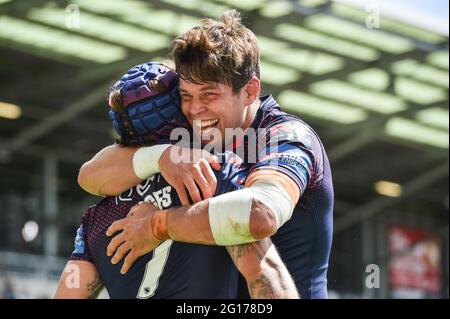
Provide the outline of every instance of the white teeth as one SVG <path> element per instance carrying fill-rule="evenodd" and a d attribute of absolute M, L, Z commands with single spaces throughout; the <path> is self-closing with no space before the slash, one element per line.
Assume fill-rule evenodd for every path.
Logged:
<path fill-rule="evenodd" d="M 214 120 L 202 121 L 202 127 L 209 126 L 217 124 L 219 120 L 218 119 Z"/>
<path fill-rule="evenodd" d="M 206 127 L 214 125 L 218 123 L 219 121 L 219 119 L 214 119 L 216 120 L 208 120 L 200 121 L 198 120 L 194 121 L 194 125 L 198 127 Z"/>

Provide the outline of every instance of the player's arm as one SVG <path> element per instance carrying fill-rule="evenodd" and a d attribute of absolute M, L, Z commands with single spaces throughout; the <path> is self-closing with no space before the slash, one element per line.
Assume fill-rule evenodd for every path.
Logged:
<path fill-rule="evenodd" d="M 126 147 L 118 145 L 112 145 L 103 149 L 81 167 L 78 176 L 78 183 L 84 190 L 92 194 L 102 196 L 115 196 L 133 187 L 153 175 L 160 172 L 171 186 L 175 188 L 183 205 L 189 205 L 188 192 L 193 202 L 212 197 L 215 192 L 217 181 L 210 165 L 215 169 L 220 169 L 218 158 L 203 150 L 193 150 L 167 144 L 158 145 L 142 147 Z"/>
<path fill-rule="evenodd" d="M 103 285 L 101 281 L 97 270 L 94 264 L 88 261 L 76 260 L 70 260 L 66 265 L 61 275 L 57 289 L 53 298 L 56 299 L 96 299 L 103 288 Z"/>
<path fill-rule="evenodd" d="M 123 268 L 123 272 L 127 271 L 137 258 L 153 250 L 161 240 L 172 239 L 176 241 L 192 243 L 228 246 L 254 242 L 273 235 L 291 217 L 295 206 L 309 184 L 313 167 L 313 161 L 312 154 L 300 145 L 286 143 L 279 147 L 278 152 L 262 158 L 256 165 L 248 176 L 245 188 L 202 201 L 190 206 L 159 211 L 151 207 L 142 206 L 132 207 L 137 212 L 144 212 L 142 220 L 131 217 L 113 223 L 106 233 L 110 236 L 123 230 L 121 234 L 115 237 L 108 246 L 107 253 L 114 256 L 112 260 L 117 263 L 127 255 Z"/>
<path fill-rule="evenodd" d="M 153 250 L 162 240 L 171 239 L 176 241 L 192 243 L 228 246 L 254 242 L 273 235 L 290 217 L 300 195 L 299 189 L 295 182 L 286 175 L 278 171 L 260 169 L 250 174 L 247 180 L 246 188 L 201 201 L 189 207 L 173 208 L 161 211 L 150 204 L 142 204 L 133 207 L 126 218 L 115 222 L 108 228 L 107 235 L 111 236 L 120 231 L 123 231 L 113 238 L 107 248 L 107 254 L 112 257 L 112 262 L 117 263 L 126 256 L 121 273 L 126 273 L 137 258 Z"/>
<path fill-rule="evenodd" d="M 299 295 L 294 282 L 285 265 L 281 259 L 275 247 L 269 238 L 264 239 L 253 243 L 231 246 L 226 247 L 237 268 L 246 280 L 250 295 L 252 299 L 298 299 Z"/>
<path fill-rule="evenodd" d="M 300 191 L 297 185 L 285 174 L 275 171 L 262 169 L 254 172 L 249 175 L 244 189 L 228 193 L 200 202 L 189 207 L 174 208 L 158 213 L 155 219 L 165 219 L 166 227 L 155 228 L 156 235 L 166 239 L 172 239 L 177 241 L 195 243 L 219 245 L 234 245 L 253 242 L 271 236 L 289 219 L 300 196 Z M 153 225 L 162 225 L 155 220 Z"/>
<path fill-rule="evenodd" d="M 82 218 L 80 226 L 77 230 L 74 242 L 74 249 L 71 254 L 70 259 L 67 263 L 61 275 L 57 290 L 53 298 L 61 299 L 78 298 L 76 299 L 96 298 L 102 289 L 103 285 L 100 279 L 99 274 L 93 260 L 89 247 L 87 239 L 89 226 L 90 215 L 95 206 L 92 206 L 87 209 Z"/>
<path fill-rule="evenodd" d="M 78 179 L 79 185 L 86 191 L 92 194 L 102 196 L 115 196 L 143 181 L 136 175 L 131 164 L 133 157 L 138 149 L 135 147 L 126 147 L 115 144 L 104 148 L 99 152 L 90 160 L 82 165 L 79 172 Z"/>

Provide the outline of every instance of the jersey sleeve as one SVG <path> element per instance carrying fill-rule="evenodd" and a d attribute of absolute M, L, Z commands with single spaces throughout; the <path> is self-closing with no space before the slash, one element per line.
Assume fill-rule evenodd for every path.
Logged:
<path fill-rule="evenodd" d="M 287 144 L 280 145 L 277 151 L 268 154 L 261 158 L 252 169 L 252 172 L 256 170 L 265 169 L 277 171 L 285 174 L 291 178 L 298 186 L 302 194 L 307 188 L 311 178 L 312 162 L 308 153 L 301 149 L 298 145 L 291 143 L 285 143 Z"/>
<path fill-rule="evenodd" d="M 315 136 L 308 127 L 297 121 L 287 121 L 268 128 L 266 142 L 263 149 L 259 151 L 256 164 L 251 168 L 251 172 L 262 169 L 274 170 L 285 174 L 293 180 L 299 187 L 301 194 L 303 194 L 314 177 L 315 167 L 315 140 Z"/>
<path fill-rule="evenodd" d="M 89 208 L 82 218 L 81 224 L 77 231 L 74 242 L 74 249 L 69 259 L 72 260 L 77 260 L 86 261 L 94 263 L 93 259 L 91 255 L 87 241 L 87 230 L 86 232 L 88 226 L 86 222 L 88 220 Z"/>

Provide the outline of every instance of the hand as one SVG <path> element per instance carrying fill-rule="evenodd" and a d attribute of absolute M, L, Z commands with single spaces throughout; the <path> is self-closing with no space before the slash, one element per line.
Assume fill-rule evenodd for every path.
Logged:
<path fill-rule="evenodd" d="M 125 257 L 124 263 L 121 269 L 122 274 L 126 273 L 138 258 L 152 251 L 160 244 L 161 240 L 157 239 L 154 234 L 152 228 L 152 217 L 159 209 L 150 203 L 144 203 L 132 207 L 126 218 L 115 222 L 108 228 L 106 235 L 111 236 L 117 232 L 123 231 L 113 238 L 107 248 L 107 255 L 110 256 L 114 255 L 111 261 L 115 265 Z"/>
<path fill-rule="evenodd" d="M 159 165 L 162 175 L 171 186 L 175 188 L 183 206 L 189 206 L 188 192 L 194 203 L 213 197 L 215 193 L 217 185 L 217 179 L 211 167 L 219 171 L 221 167 L 217 157 L 204 150 L 198 149 L 182 148 L 178 146 L 173 146 L 166 149 L 159 160 Z"/>

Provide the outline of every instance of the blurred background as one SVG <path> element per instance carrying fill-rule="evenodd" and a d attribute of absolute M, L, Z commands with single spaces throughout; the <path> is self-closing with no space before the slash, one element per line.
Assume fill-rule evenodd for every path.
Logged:
<path fill-rule="evenodd" d="M 107 116 L 107 92 L 111 84 L 132 66 L 145 61 L 166 59 L 170 40 L 206 16 L 219 16 L 226 8 L 236 8 L 242 12 L 245 24 L 256 33 L 261 46 L 263 91 L 272 93 L 286 111 L 297 114 L 310 123 L 322 138 L 331 161 L 335 185 L 334 238 L 329 271 L 330 298 L 448 298 L 449 206 L 449 94 L 448 2 L 444 0 L 389 1 L 265 0 L 84 0 L 62 1 L 36 0 L 0 0 L 0 298 L 47 298 L 52 296 L 62 269 L 73 248 L 73 240 L 85 208 L 99 200 L 82 191 L 77 184 L 78 167 L 103 147 L 112 143 L 115 137 Z"/>

